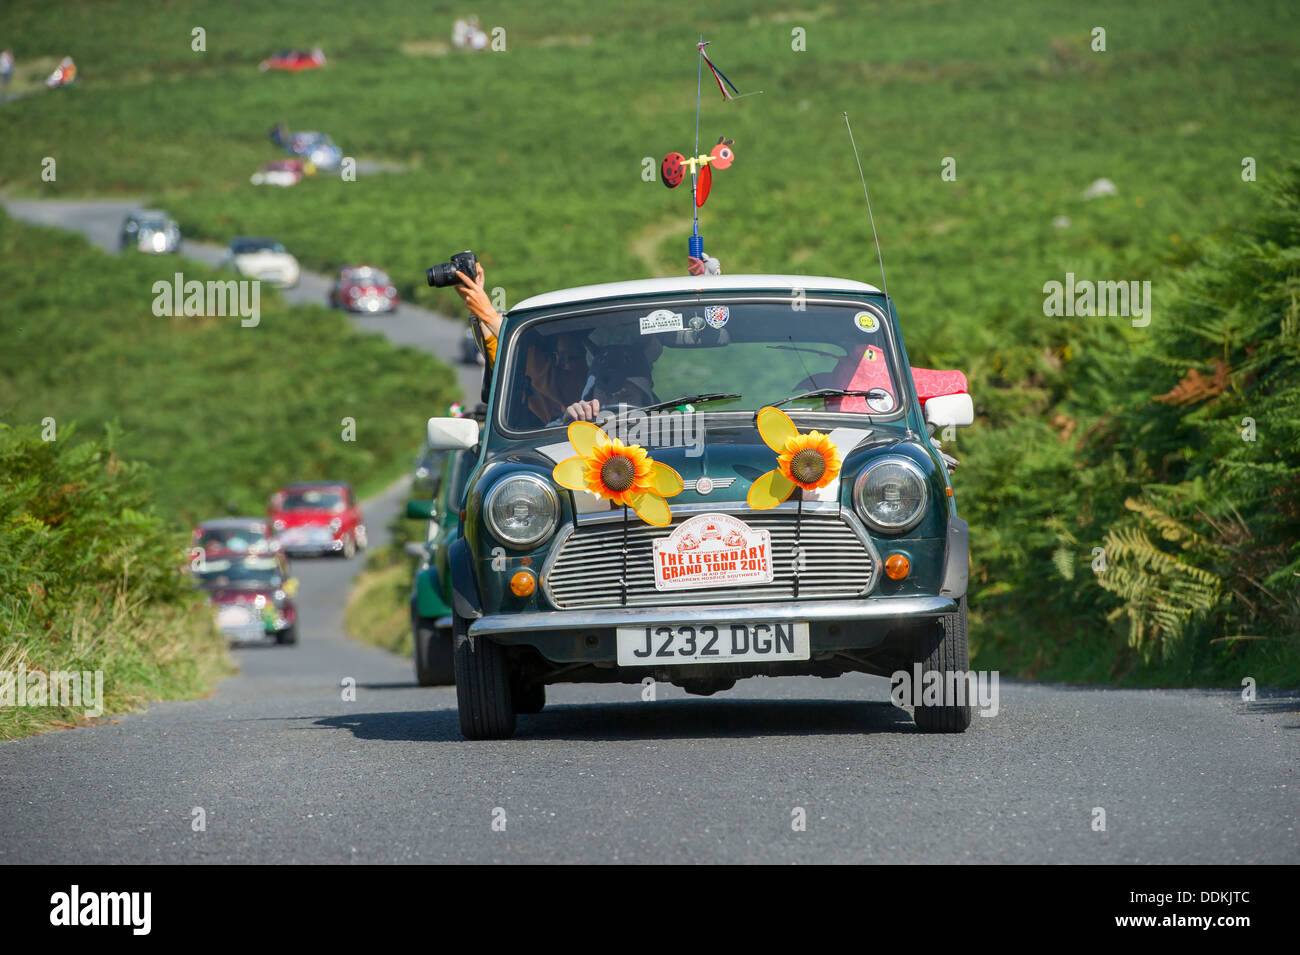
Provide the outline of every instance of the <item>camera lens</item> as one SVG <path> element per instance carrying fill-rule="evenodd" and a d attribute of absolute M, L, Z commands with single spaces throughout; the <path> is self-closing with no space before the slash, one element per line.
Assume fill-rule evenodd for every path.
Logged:
<path fill-rule="evenodd" d="M 434 287 L 448 287 L 458 284 L 456 277 L 457 270 L 454 264 L 450 262 L 443 262 L 426 269 L 426 274 L 428 285 Z"/>
<path fill-rule="evenodd" d="M 428 285 L 435 287 L 453 287 L 458 285 L 457 272 L 461 272 L 472 279 L 476 274 L 477 261 L 472 251 L 467 250 L 450 257 L 450 261 L 438 264 L 427 269 L 426 274 Z"/>

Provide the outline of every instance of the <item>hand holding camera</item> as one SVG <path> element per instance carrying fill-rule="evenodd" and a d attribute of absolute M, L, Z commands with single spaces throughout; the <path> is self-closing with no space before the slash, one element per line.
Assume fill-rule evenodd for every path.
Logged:
<path fill-rule="evenodd" d="M 452 255 L 450 261 L 435 265 L 426 270 L 428 285 L 435 287 L 454 287 L 472 314 L 477 317 L 494 336 L 499 332 L 501 317 L 484 289 L 484 269 L 471 250 Z"/>

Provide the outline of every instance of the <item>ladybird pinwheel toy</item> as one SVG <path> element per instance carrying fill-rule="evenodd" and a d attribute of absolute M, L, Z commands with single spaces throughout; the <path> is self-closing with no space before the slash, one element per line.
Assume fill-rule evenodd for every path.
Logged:
<path fill-rule="evenodd" d="M 558 484 L 574 491 L 587 491 L 634 511 L 641 520 L 653 526 L 667 526 L 673 517 L 665 499 L 683 491 L 683 480 L 673 468 L 654 461 L 641 446 L 623 444 L 589 422 L 575 421 L 568 426 L 568 438 L 578 454 L 562 461 L 553 468 L 553 477 Z"/>
<path fill-rule="evenodd" d="M 838 476 L 842 463 L 839 451 L 828 435 L 815 430 L 801 434 L 787 414 L 775 407 L 763 407 L 757 414 L 757 426 L 764 442 L 778 454 L 776 469 L 766 472 L 754 481 L 747 495 L 749 507 L 760 510 L 773 508 L 787 500 L 797 487 L 811 492 L 828 485 Z"/>

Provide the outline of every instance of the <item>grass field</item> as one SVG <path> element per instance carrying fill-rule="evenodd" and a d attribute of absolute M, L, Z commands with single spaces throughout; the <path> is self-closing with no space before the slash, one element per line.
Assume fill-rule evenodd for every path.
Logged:
<path fill-rule="evenodd" d="M 1265 186 L 1298 151 L 1293 101 L 1300 84 L 1300 8 L 1282 1 L 1226 6 L 1202 0 L 1132 4 L 901 2 L 782 4 L 594 3 L 480 4 L 475 11 L 486 29 L 503 28 L 506 50 L 469 55 L 445 50 L 456 7 L 375 0 L 360 18 L 350 8 L 291 0 L 273 5 L 194 3 L 11 2 L 0 16 L 0 35 L 21 37 L 18 58 L 75 54 L 82 76 L 78 87 L 25 97 L 0 108 L 0 190 L 15 196 L 146 195 L 178 216 L 187 234 L 223 241 L 235 233 L 274 234 L 315 268 L 366 258 L 390 269 L 405 295 L 455 312 L 458 300 L 422 286 L 423 267 L 472 246 L 511 303 L 548 288 L 682 271 L 690 200 L 642 178 L 643 159 L 692 147 L 697 32 L 706 34 L 716 63 L 751 97 L 724 105 L 706 75 L 700 142 L 734 137 L 738 160 L 718 177 L 701 221 L 708 248 L 730 272 L 789 271 L 879 279 L 841 111 L 850 112 L 870 187 L 889 277 L 914 364 L 967 370 L 980 419 L 956 440 L 958 500 L 972 523 L 975 644 L 979 664 L 1047 678 L 1140 681 L 1234 680 L 1220 656 L 1190 664 L 1136 656 L 1101 589 L 1063 574 L 1100 540 L 1071 536 L 1077 515 L 1062 511 L 1062 489 L 1097 486 L 1103 521 L 1124 506 L 1080 456 L 1081 442 L 1125 396 L 1113 394 L 1113 362 L 1147 360 L 1161 323 L 1170 321 L 1171 283 L 1212 237 L 1230 235 L 1269 207 Z M 277 122 L 329 132 L 348 155 L 397 163 L 406 170 L 347 181 L 321 176 L 288 190 L 255 190 L 247 176 L 275 153 L 265 132 Z M 1153 283 L 1153 324 L 1044 317 L 1043 283 L 1076 276 Z M 330 59 L 326 69 L 297 75 L 258 73 L 256 62 L 281 47 L 321 43 Z M 1117 195 L 1088 201 L 1082 191 L 1101 176 L 1116 183 Z M 41 182 L 41 160 L 56 157 L 58 180 Z M 193 28 L 206 28 L 206 52 L 191 49 Z M 1255 161 L 1259 182 L 1242 181 L 1244 158 Z M 1106 30 L 1105 52 L 1091 49 L 1096 27 Z M 955 161 L 956 180 L 941 178 L 945 157 Z"/>

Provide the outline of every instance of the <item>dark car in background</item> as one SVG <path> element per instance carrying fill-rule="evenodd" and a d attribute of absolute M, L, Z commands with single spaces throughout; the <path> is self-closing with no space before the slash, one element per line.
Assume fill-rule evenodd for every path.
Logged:
<path fill-rule="evenodd" d="M 485 364 L 485 359 L 478 346 L 472 330 L 467 328 L 460 340 L 459 355 L 460 364 L 471 365 L 477 364 L 481 366 Z"/>
<path fill-rule="evenodd" d="M 273 642 L 288 645 L 297 643 L 297 608 L 294 600 L 298 587 L 298 581 L 291 576 L 288 561 L 281 555 L 259 556 L 232 556 L 205 560 L 201 568 L 193 572 L 197 586 L 206 592 L 219 629 L 233 643 Z"/>
<path fill-rule="evenodd" d="M 387 273 L 371 266 L 346 266 L 341 268 L 327 298 L 332 307 L 365 313 L 392 312 L 399 303 L 398 292 Z"/>
<path fill-rule="evenodd" d="M 306 555 L 319 556 L 336 553 L 348 558 L 367 546 L 367 534 L 362 513 L 351 486 L 345 482 L 322 481 L 290 484 L 272 496 L 269 503 L 268 517 L 274 534 L 286 553 L 293 556 Z"/>
<path fill-rule="evenodd" d="M 177 222 L 161 210 L 135 210 L 127 215 L 121 226 L 119 247 L 122 251 L 135 250 L 149 254 L 166 254 L 179 252 L 182 239 L 181 231 Z"/>
<path fill-rule="evenodd" d="M 417 681 L 423 686 L 454 684 L 452 645 L 452 599 L 447 550 L 459 535 L 460 513 L 466 485 L 478 458 L 469 451 L 462 449 L 443 454 L 435 498 L 408 500 L 407 518 L 428 520 L 423 541 L 412 541 L 407 548 L 419 561 L 412 582 L 410 602 L 414 665 Z"/>
<path fill-rule="evenodd" d="M 265 519 L 252 517 L 231 517 L 214 519 L 202 522 L 192 531 L 191 556 L 196 558 L 200 552 L 204 559 L 244 555 L 263 556 L 275 553 L 280 550 L 279 542 L 274 539 L 270 526 Z"/>

